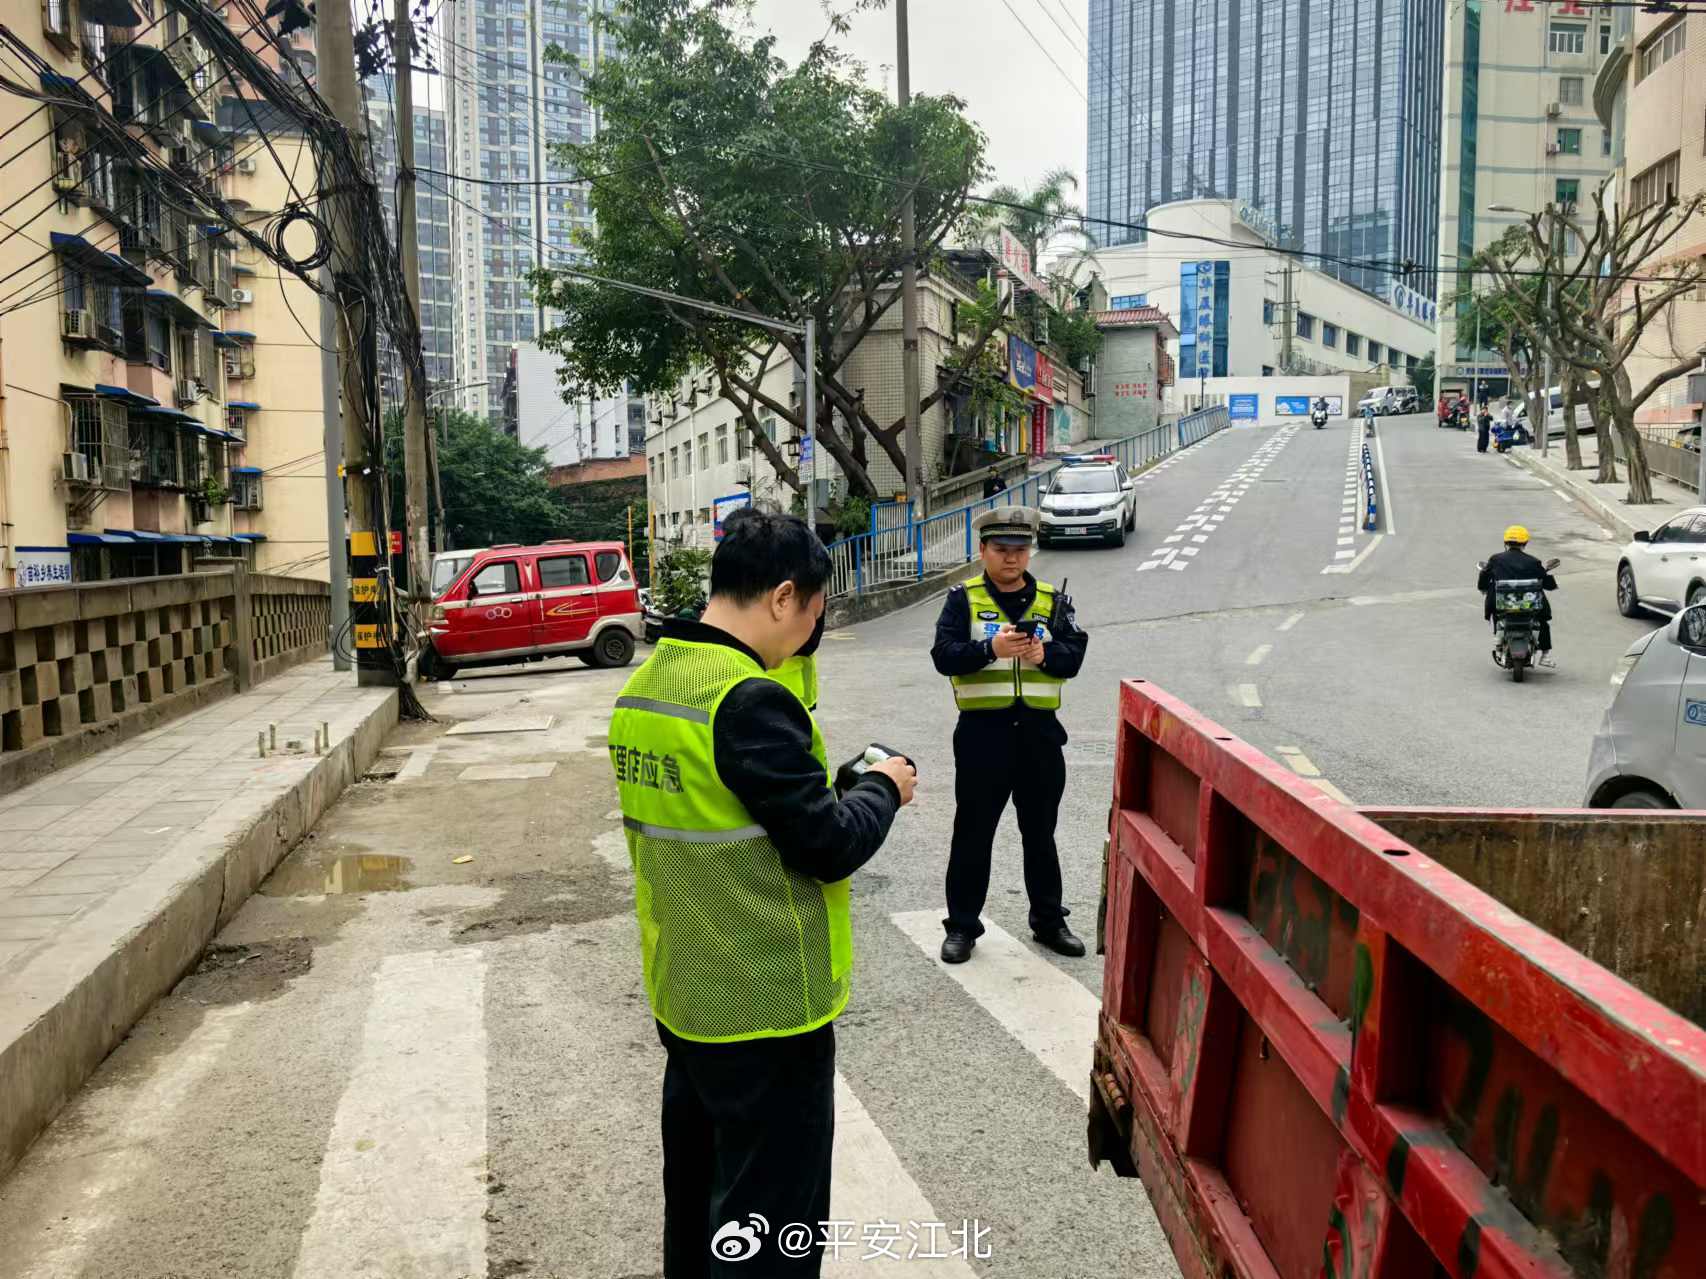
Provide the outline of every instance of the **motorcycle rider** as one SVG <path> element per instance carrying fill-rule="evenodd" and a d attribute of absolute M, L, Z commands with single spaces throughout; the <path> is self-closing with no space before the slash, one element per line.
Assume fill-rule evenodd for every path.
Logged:
<path fill-rule="evenodd" d="M 1312 406 L 1312 417 L 1318 426 L 1326 420 L 1330 412 L 1328 402 L 1325 396 L 1318 396 Z"/>
<path fill-rule="evenodd" d="M 1504 533 L 1505 549 L 1489 558 L 1479 575 L 1477 587 L 1484 594 L 1484 619 L 1491 621 L 1494 617 L 1493 583 L 1501 581 L 1539 581 L 1544 592 L 1559 589 L 1556 580 L 1540 560 L 1527 553 L 1529 534 L 1525 526 L 1511 525 Z M 1543 606 L 1538 621 L 1539 666 L 1556 666 L 1550 656 L 1552 648 L 1550 622 L 1552 615 L 1549 597 L 1543 597 Z"/>

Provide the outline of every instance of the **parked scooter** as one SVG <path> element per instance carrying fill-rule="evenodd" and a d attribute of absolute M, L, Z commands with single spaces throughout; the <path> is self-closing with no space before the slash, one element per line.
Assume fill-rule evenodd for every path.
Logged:
<path fill-rule="evenodd" d="M 1526 670 L 1534 664 L 1538 655 L 1538 641 L 1546 609 L 1546 595 L 1540 579 L 1501 580 L 1492 584 L 1495 641 L 1491 654 L 1496 665 L 1510 672 L 1513 682 L 1523 682 Z M 1550 574 L 1561 562 L 1552 558 L 1543 564 L 1543 571 Z M 1484 560 L 1479 567 L 1484 570 L 1487 564 Z"/>

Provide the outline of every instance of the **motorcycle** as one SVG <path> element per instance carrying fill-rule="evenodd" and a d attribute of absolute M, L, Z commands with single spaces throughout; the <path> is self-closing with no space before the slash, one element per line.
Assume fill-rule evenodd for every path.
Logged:
<path fill-rule="evenodd" d="M 1542 582 L 1538 579 L 1496 581 L 1492 587 L 1495 643 L 1491 654 L 1496 665 L 1510 672 L 1513 682 L 1523 682 L 1526 670 L 1536 662 L 1538 641 L 1545 612 L 1546 598 Z M 1561 563 L 1557 558 L 1543 563 L 1543 572 L 1550 573 Z M 1487 564 L 1483 561 L 1479 567 L 1484 570 Z"/>
<path fill-rule="evenodd" d="M 1316 429 L 1323 429 L 1328 421 L 1328 410 L 1321 407 L 1312 408 L 1311 415 L 1311 421 Z"/>
<path fill-rule="evenodd" d="M 1495 451 L 1502 454 L 1508 452 L 1515 444 L 1523 442 L 1525 433 L 1519 426 L 1500 422 L 1493 425 L 1492 438 Z"/>

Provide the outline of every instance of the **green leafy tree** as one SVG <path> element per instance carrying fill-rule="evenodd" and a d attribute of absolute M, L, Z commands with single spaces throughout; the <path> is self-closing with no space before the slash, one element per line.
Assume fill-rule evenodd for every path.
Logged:
<path fill-rule="evenodd" d="M 1063 239 L 1070 242 L 1078 258 L 1086 258 L 1095 243 L 1084 224 L 1084 210 L 1068 197 L 1078 189 L 1078 179 L 1070 169 L 1058 168 L 1045 175 L 1032 191 L 1022 191 L 1010 185 L 996 186 L 979 201 L 971 218 L 971 231 L 980 238 L 994 239 L 1005 226 L 1029 253 L 1034 272 L 1042 274 L 1042 255 Z"/>
<path fill-rule="evenodd" d="M 457 547 L 482 547 L 502 542 L 533 544 L 566 535 L 564 510 L 546 481 L 547 463 L 544 451 L 526 447 L 478 414 L 452 409 L 430 423 L 432 429 L 443 431 L 438 451 L 440 487 L 444 500 L 443 518 L 449 543 Z M 399 412 L 387 416 L 385 439 L 392 528 L 404 528 L 403 427 Z"/>
<path fill-rule="evenodd" d="M 655 577 L 653 607 L 664 616 L 676 616 L 686 612 L 696 612 L 704 607 L 707 598 L 706 583 L 712 552 L 701 548 L 678 546 L 656 551 L 657 572 Z"/>
<path fill-rule="evenodd" d="M 1417 391 L 1420 402 L 1425 406 L 1435 400 L 1436 366 L 1434 353 L 1430 351 L 1424 354 L 1412 374 L 1412 379 Z"/>
<path fill-rule="evenodd" d="M 863 82 L 861 70 L 821 40 L 793 67 L 776 56 L 773 37 L 748 38 L 736 29 L 750 13 L 750 0 L 620 0 L 606 26 L 611 54 L 585 73 L 584 94 L 602 120 L 595 140 L 556 144 L 552 153 L 588 180 L 596 228 L 581 237 L 582 270 L 792 323 L 813 316 L 817 327 L 817 437 L 859 494 L 876 493 L 863 457 L 867 437 L 904 474 L 904 417 L 879 423 L 842 375 L 849 356 L 899 301 L 895 283 L 902 265 L 900 212 L 907 181 L 914 180 L 918 259 L 927 264 L 964 218 L 967 193 L 985 175 L 984 138 L 953 96 L 918 95 L 904 111 Z M 803 431 L 805 407 L 765 389 L 765 370 L 804 362 L 804 340 L 546 269 L 534 276 L 538 300 L 564 317 L 540 342 L 564 356 L 564 379 L 589 390 L 612 391 L 625 380 L 645 392 L 667 392 L 689 373 L 707 374 L 784 484 L 800 489 L 798 470 L 759 426 L 771 415 Z M 969 363 L 996 332 L 991 322 L 956 357 Z M 944 394 L 939 380 L 920 405 L 931 408 Z"/>

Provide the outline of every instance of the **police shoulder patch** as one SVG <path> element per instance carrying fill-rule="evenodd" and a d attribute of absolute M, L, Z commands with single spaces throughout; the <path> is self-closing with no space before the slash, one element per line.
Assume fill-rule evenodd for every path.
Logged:
<path fill-rule="evenodd" d="M 986 609 L 978 611 L 978 618 L 981 620 L 999 620 L 1000 614 L 995 610 L 990 610 Z"/>

